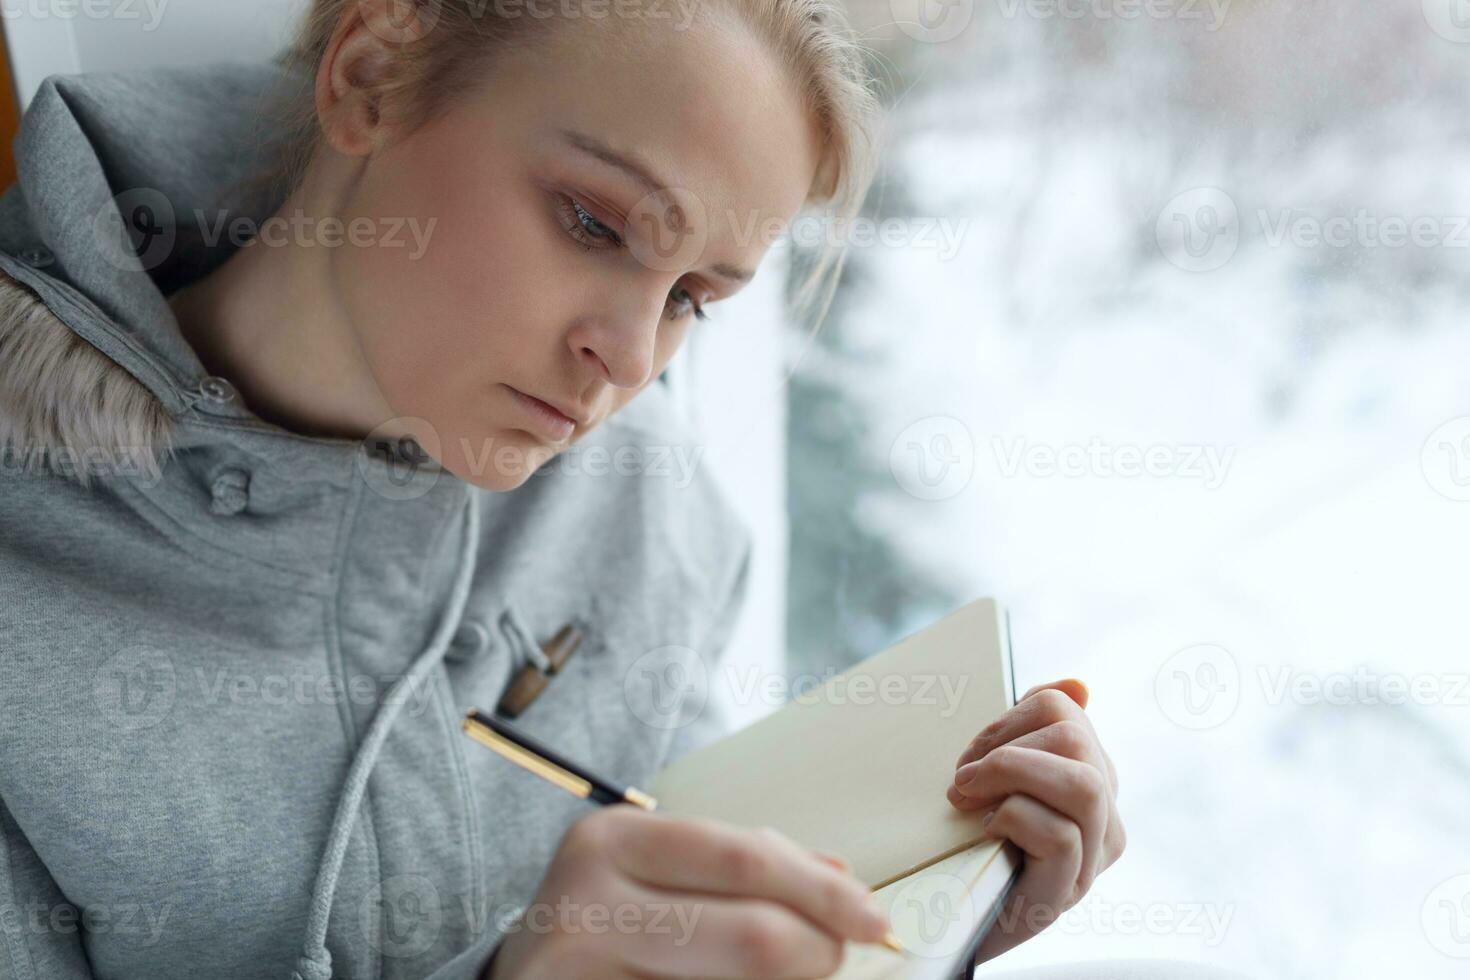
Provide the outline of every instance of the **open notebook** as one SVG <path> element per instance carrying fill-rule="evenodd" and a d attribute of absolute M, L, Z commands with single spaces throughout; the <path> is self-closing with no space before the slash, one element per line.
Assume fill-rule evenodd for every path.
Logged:
<path fill-rule="evenodd" d="M 958 757 L 972 737 L 1016 702 L 1004 610 L 993 600 L 980 598 L 806 692 L 762 720 L 687 755 L 655 775 L 648 788 L 665 812 L 716 818 L 743 826 L 771 825 L 802 844 L 842 856 L 889 908 L 894 933 L 910 952 L 901 955 L 878 945 L 849 944 L 839 978 L 951 977 L 990 920 L 1021 862 L 1013 845 L 984 838 L 980 812 L 959 812 L 944 797 Z"/>

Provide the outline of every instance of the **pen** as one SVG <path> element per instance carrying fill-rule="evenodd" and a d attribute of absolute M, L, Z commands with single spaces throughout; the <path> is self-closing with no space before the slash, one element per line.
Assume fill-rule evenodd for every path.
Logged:
<path fill-rule="evenodd" d="M 649 811 L 657 809 L 656 798 L 634 787 L 621 787 L 566 759 L 527 733 L 498 718 L 471 709 L 467 712 L 463 725 L 464 731 L 472 738 L 514 763 L 580 797 L 604 804 L 627 802 Z"/>
<path fill-rule="evenodd" d="M 470 708 L 462 726 L 467 735 L 514 763 L 579 797 L 603 804 L 627 802 L 649 811 L 657 809 L 657 800 L 647 793 L 632 786 L 621 787 L 566 759 L 529 734 L 502 720 Z M 879 941 L 894 952 L 904 952 L 903 947 L 890 931 Z"/>

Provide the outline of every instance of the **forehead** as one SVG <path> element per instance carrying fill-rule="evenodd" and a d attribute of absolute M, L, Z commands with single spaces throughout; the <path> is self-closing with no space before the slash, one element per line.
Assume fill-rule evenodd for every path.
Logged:
<path fill-rule="evenodd" d="M 753 222 L 789 217 L 802 205 L 810 186 L 820 145 L 815 127 L 788 72 L 744 25 L 711 5 L 699 5 L 699 15 L 686 26 L 678 14 L 655 20 L 647 10 L 678 11 L 678 5 L 628 5 L 644 14 L 577 18 L 553 24 L 547 38 L 501 66 L 495 104 L 513 90 L 537 149 L 570 152 L 566 131 L 585 133 L 612 149 L 648 164 L 646 168 L 699 203 L 709 224 L 709 240 L 742 253 Z"/>

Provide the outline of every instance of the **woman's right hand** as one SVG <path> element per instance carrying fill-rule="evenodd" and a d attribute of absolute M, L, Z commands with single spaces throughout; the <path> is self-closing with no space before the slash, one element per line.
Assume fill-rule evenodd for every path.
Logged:
<path fill-rule="evenodd" d="M 576 822 L 567 830 L 531 904 L 513 924 L 489 965 L 487 980 L 562 980 L 567 977 L 634 978 L 655 976 L 796 978 L 829 976 L 842 962 L 843 940 L 876 942 L 889 930 L 888 920 L 866 886 L 850 874 L 841 858 L 810 850 L 771 828 L 751 830 L 712 820 L 676 817 L 620 804 L 601 808 Z"/>

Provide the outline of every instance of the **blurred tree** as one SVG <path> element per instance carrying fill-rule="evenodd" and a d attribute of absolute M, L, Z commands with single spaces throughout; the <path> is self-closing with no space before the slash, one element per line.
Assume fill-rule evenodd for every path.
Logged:
<path fill-rule="evenodd" d="M 865 501 L 875 496 L 904 494 L 887 466 L 887 449 L 875 436 L 872 407 L 865 402 L 863 379 L 881 368 L 881 358 L 852 344 L 849 313 L 859 307 L 872 283 L 870 251 L 850 248 L 829 311 L 815 334 L 801 329 L 788 387 L 788 503 L 790 534 L 787 634 L 788 668 L 795 673 L 819 673 L 830 667 L 839 670 L 878 651 L 956 607 L 961 600 L 940 579 L 909 561 L 884 533 L 861 520 Z M 896 179 L 879 177 L 861 215 L 874 221 L 910 213 L 912 204 Z M 788 291 L 815 256 L 795 248 Z"/>

